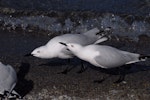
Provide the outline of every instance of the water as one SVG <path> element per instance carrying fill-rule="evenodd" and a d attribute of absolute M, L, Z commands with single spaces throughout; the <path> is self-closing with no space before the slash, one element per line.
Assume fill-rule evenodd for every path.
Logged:
<path fill-rule="evenodd" d="M 113 31 L 112 35 L 119 36 L 125 36 L 136 41 L 137 41 L 139 36 L 143 34 L 150 36 L 150 25 L 149 21 L 150 17 L 150 1 L 148 0 L 142 0 L 144 1 L 138 0 L 93 0 L 95 1 L 87 0 L 64 0 L 66 1 L 60 0 L 45 0 L 43 3 L 43 0 L 31 0 L 33 1 L 27 0 L 26 1 L 20 0 L 1 0 L 0 3 L 1 7 L 6 7 L 15 9 L 13 14 L 0 14 L 0 22 L 4 28 L 5 27 L 8 30 L 16 30 L 16 28 L 21 27 L 22 30 L 27 30 L 31 27 L 35 27 L 40 30 L 48 31 L 48 34 L 46 33 L 44 34 L 50 35 L 57 33 L 59 34 L 66 33 L 81 33 L 95 27 L 101 28 L 112 27 Z M 22 10 L 26 12 L 32 11 L 33 12 L 30 12 L 30 16 L 26 15 L 16 15 L 18 14 L 14 12 L 18 11 Z M 56 11 L 56 16 L 46 15 L 40 12 L 41 11 L 47 12 L 51 12 L 52 10 Z M 39 12 L 37 15 L 31 14 L 35 12 L 34 11 Z M 127 15 L 123 18 L 122 15 Z M 70 13 L 67 16 L 66 13 Z M 87 12 L 85 14 L 85 11 L 89 11 Z"/>
<path fill-rule="evenodd" d="M 147 22 L 146 19 L 140 20 L 133 20 L 132 23 L 129 23 L 123 18 L 118 15 L 107 13 L 108 14 L 103 14 L 101 17 L 100 15 L 95 17 L 94 16 L 85 18 L 78 16 L 79 17 L 73 20 L 73 18 L 69 16 L 64 19 L 63 17 L 60 21 L 60 18 L 58 17 L 52 17 L 41 15 L 32 16 L 28 16 L 14 17 L 6 15 L 0 15 L 0 21 L 5 28 L 6 26 L 8 30 L 16 30 L 17 27 L 21 27 L 23 31 L 24 30 L 28 30 L 26 29 L 31 26 L 33 27 L 37 27 L 37 28 L 42 30 L 49 31 L 50 34 L 46 34 L 49 35 L 56 33 L 77 33 L 81 33 L 86 31 L 92 28 L 97 27 L 101 29 L 101 28 L 112 27 L 113 31 L 112 35 L 121 36 L 127 36 L 135 41 L 138 40 L 138 36 L 144 34 L 150 36 L 150 23 Z"/>
<path fill-rule="evenodd" d="M 148 0 L 43 0 L 23 0 L 1 0 L 0 3 L 0 5 L 4 7 L 8 7 L 16 9 L 31 10 L 37 10 L 48 11 L 52 10 L 67 11 L 92 11 L 101 12 L 118 13 L 135 14 L 145 15 L 149 14 L 150 10 L 150 1 Z"/>

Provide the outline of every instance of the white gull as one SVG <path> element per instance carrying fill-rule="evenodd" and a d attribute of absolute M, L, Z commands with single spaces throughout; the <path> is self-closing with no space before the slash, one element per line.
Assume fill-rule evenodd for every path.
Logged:
<path fill-rule="evenodd" d="M 109 68 L 113 68 L 122 66 L 128 64 L 134 63 L 142 61 L 144 61 L 148 58 L 150 58 L 150 56 L 149 55 L 145 55 L 134 53 L 129 52 L 120 50 L 110 46 L 102 45 L 93 45 L 95 44 L 91 45 L 83 46 L 81 44 L 71 43 L 66 43 L 60 42 L 60 44 L 65 45 L 68 49 L 69 50 L 76 56 L 81 59 L 90 63 L 95 66 L 107 69 Z"/>
<path fill-rule="evenodd" d="M 55 37 L 50 40 L 49 40 L 47 44 L 39 47 L 37 48 L 32 51 L 31 55 L 36 57 L 46 59 L 55 58 L 68 59 L 73 57 L 74 56 L 71 52 L 67 50 L 65 46 L 62 45 L 58 42 L 73 43 L 77 43 L 85 46 L 86 45 L 92 44 L 95 43 L 99 43 L 107 40 L 107 38 L 100 35 L 99 34 L 97 35 L 98 31 L 99 32 L 101 31 L 97 28 L 94 28 L 84 33 L 80 34 L 66 34 L 58 36 Z"/>
<path fill-rule="evenodd" d="M 0 98 L 18 98 L 16 97 L 21 98 L 21 96 L 16 92 L 15 92 L 14 88 L 17 82 L 17 78 L 16 71 L 12 68 L 13 67 L 9 65 L 5 65 L 0 62 L 0 94 L 2 97 Z"/>

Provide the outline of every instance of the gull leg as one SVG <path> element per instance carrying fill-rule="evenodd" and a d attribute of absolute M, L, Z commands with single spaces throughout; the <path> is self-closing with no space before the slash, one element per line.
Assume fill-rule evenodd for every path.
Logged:
<path fill-rule="evenodd" d="M 119 72 L 119 79 L 113 83 L 120 83 L 125 80 L 126 70 L 129 70 L 131 66 L 126 65 L 125 68 L 121 68 L 121 67 L 118 68 Z"/>
<path fill-rule="evenodd" d="M 98 80 L 94 80 L 94 83 L 101 83 L 110 77 L 111 77 L 110 73 L 107 77 L 103 77 L 102 79 Z"/>
<path fill-rule="evenodd" d="M 71 59 L 67 59 L 67 63 L 71 64 Z"/>
<path fill-rule="evenodd" d="M 105 81 L 106 78 L 103 77 L 103 78 L 99 80 L 95 80 L 92 82 L 97 83 L 103 83 L 101 82 Z"/>
<path fill-rule="evenodd" d="M 58 74 L 66 74 L 73 69 L 74 69 L 74 66 L 70 67 L 72 68 L 67 67 L 66 69 L 61 72 L 58 72 Z M 66 61 L 70 64 L 71 64 L 71 60 L 69 59 Z"/>
<path fill-rule="evenodd" d="M 120 83 L 125 80 L 125 73 L 124 75 L 120 75 L 118 80 L 113 83 Z"/>
<path fill-rule="evenodd" d="M 81 69 L 77 72 L 78 74 L 82 73 L 87 70 L 87 67 L 84 66 L 83 61 L 81 61 Z"/>
<path fill-rule="evenodd" d="M 60 72 L 57 73 L 59 74 L 68 74 L 68 72 L 70 72 L 73 68 L 74 70 L 74 66 L 70 67 L 72 68 L 67 67 L 64 71 Z"/>

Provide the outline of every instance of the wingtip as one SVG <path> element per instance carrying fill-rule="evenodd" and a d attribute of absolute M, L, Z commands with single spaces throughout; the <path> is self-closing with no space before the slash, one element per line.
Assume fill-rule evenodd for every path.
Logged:
<path fill-rule="evenodd" d="M 150 55 L 145 55 L 141 54 L 139 57 L 139 60 L 147 60 L 145 59 L 150 58 Z"/>

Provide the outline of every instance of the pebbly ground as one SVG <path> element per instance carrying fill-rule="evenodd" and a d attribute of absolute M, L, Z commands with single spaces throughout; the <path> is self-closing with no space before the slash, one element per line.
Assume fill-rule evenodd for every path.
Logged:
<path fill-rule="evenodd" d="M 16 91 L 21 95 L 22 95 L 24 100 L 149 100 L 150 96 L 150 59 L 145 62 L 138 63 L 131 65 L 131 68 L 126 68 L 124 69 L 126 73 L 125 81 L 117 84 L 113 83 L 119 78 L 118 72 L 119 74 L 119 69 L 106 70 L 98 69 L 91 65 L 87 63 L 83 64 L 88 67 L 86 71 L 80 74 L 76 72 L 80 70 L 80 60 L 76 58 L 71 60 L 71 64 L 67 63 L 67 60 L 53 59 L 48 60 L 35 58 L 36 57 L 24 57 L 25 54 L 31 52 L 35 48 L 41 45 L 46 43 L 46 42 L 53 37 L 47 36 L 27 33 L 23 32 L 11 32 L 0 30 L 0 59 L 3 63 L 12 65 L 17 72 L 18 76 L 18 83 L 15 88 Z M 111 45 L 120 49 L 132 52 L 136 52 L 144 54 L 150 54 L 150 38 L 144 35 L 140 37 L 139 42 L 135 42 L 121 37 L 119 41 L 115 40 L 116 39 L 103 43 L 104 44 Z M 71 67 L 74 66 L 76 67 L 66 75 L 57 73 L 63 71 L 67 67 Z M 94 80 L 99 80 L 103 78 L 103 77 L 107 77 L 107 79 L 100 83 L 94 83 Z M 108 74 L 108 73 L 112 75 L 108 78 Z"/>

